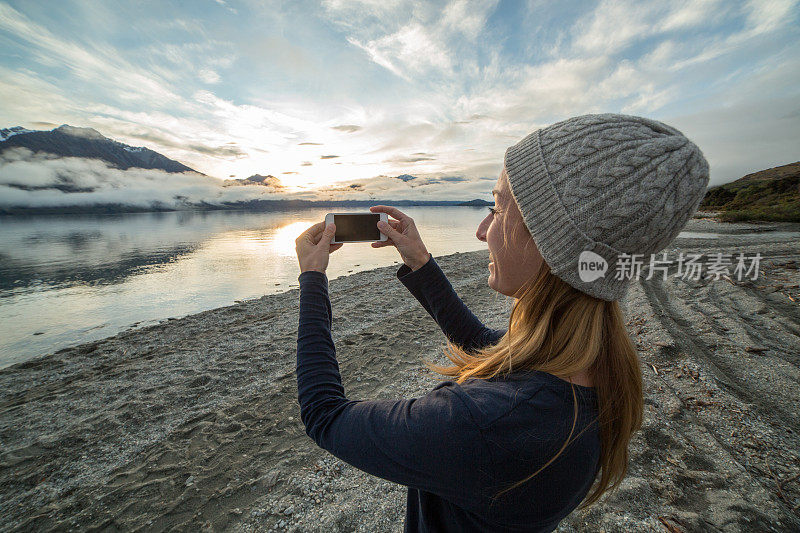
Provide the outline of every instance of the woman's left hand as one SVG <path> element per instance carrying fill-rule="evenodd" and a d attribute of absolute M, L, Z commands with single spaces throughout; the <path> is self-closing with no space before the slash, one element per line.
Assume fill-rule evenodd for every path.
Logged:
<path fill-rule="evenodd" d="M 302 233 L 296 240 L 296 250 L 301 272 L 312 270 L 324 273 L 328 265 L 329 259 L 329 254 L 337 250 L 342 247 L 343 243 L 329 244 L 335 233 L 335 225 L 331 224 L 326 228 L 324 221 L 312 226 Z"/>

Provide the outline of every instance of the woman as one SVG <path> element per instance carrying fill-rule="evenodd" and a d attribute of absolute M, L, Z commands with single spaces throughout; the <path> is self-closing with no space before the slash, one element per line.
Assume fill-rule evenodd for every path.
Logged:
<path fill-rule="evenodd" d="M 344 395 L 330 332 L 332 317 L 325 273 L 329 254 L 342 246 L 329 244 L 336 227 L 313 226 L 295 241 L 301 270 L 297 373 L 299 403 L 307 434 L 322 448 L 366 472 L 409 487 L 405 531 L 550 531 L 579 504 L 589 505 L 620 484 L 627 470 L 628 444 L 642 420 L 642 382 L 636 352 L 626 330 L 619 303 L 630 283 L 630 276 L 615 275 L 615 268 L 637 254 L 646 261 L 673 240 L 702 200 L 708 181 L 708 165 L 700 150 L 676 129 L 647 118 L 610 114 L 577 116 L 534 132 L 506 151 L 503 169 L 494 188 L 495 206 L 477 229 L 477 238 L 487 243 L 490 254 L 488 286 L 515 299 L 507 330 L 488 329 L 463 304 L 423 243 L 412 219 L 393 207 L 373 206 L 370 211 L 387 213 L 397 220 L 378 227 L 389 239 L 371 246 L 396 246 L 404 263 L 396 274 L 439 325 L 449 339 L 445 351 L 453 366 L 426 365 L 453 380 L 444 381 L 420 399 L 351 401 Z M 607 271 L 588 270 L 589 262 Z"/>

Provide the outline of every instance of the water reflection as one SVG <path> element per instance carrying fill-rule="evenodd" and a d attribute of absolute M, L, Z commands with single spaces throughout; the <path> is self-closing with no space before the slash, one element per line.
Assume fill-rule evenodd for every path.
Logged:
<path fill-rule="evenodd" d="M 283 257 L 295 257 L 294 240 L 309 226 L 317 222 L 309 217 L 292 223 L 281 219 L 292 214 L 278 213 L 261 214 L 251 213 L 150 213 L 133 215 L 101 216 L 44 217 L 24 220 L 7 218 L 0 227 L 0 298 L 6 298 L 32 287 L 58 288 L 80 284 L 117 284 L 129 277 L 160 265 L 172 264 L 212 243 L 219 254 L 238 255 L 268 254 Z"/>
<path fill-rule="evenodd" d="M 299 273 L 294 240 L 308 227 L 324 219 L 327 209 L 261 212 L 193 212 L 31 217 L 5 217 L 0 224 L 0 367 L 73 344 L 103 338 L 134 324 L 149 324 L 168 317 L 177 317 L 296 287 Z M 402 210 L 414 218 L 428 248 L 435 256 L 487 248 L 475 238 L 475 230 L 485 215 L 485 209 L 468 207 L 409 207 Z M 328 270 L 329 278 L 399 262 L 399 256 L 393 247 L 374 249 L 367 243 L 349 243 L 333 254 Z M 335 209 L 339 212 L 361 212 L 365 209 Z"/>
<path fill-rule="evenodd" d="M 278 229 L 275 235 L 272 247 L 276 254 L 283 257 L 296 257 L 295 241 L 301 234 L 318 221 L 309 221 L 291 223 Z"/>

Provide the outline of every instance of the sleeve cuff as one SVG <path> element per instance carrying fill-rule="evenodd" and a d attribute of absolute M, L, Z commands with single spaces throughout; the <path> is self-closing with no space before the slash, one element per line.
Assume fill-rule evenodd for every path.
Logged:
<path fill-rule="evenodd" d="M 298 276 L 298 281 L 301 287 L 305 285 L 312 284 L 316 284 L 321 283 L 327 287 L 328 281 L 327 275 L 322 272 L 311 270 L 303 272 Z"/>
<path fill-rule="evenodd" d="M 405 284 L 408 283 L 414 283 L 422 279 L 429 277 L 433 274 L 440 272 L 441 270 L 432 255 L 433 254 L 429 254 L 429 259 L 427 263 L 415 271 L 410 268 L 406 264 L 402 264 L 399 268 L 396 275 L 399 280 Z"/>
<path fill-rule="evenodd" d="M 404 264 L 402 264 L 399 268 L 396 275 L 397 275 L 398 280 L 405 276 L 409 273 L 412 272 L 411 268 Z"/>

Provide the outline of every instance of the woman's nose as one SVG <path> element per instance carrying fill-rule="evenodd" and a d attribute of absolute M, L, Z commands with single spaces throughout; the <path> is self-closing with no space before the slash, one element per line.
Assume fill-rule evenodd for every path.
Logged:
<path fill-rule="evenodd" d="M 488 222 L 491 215 L 487 215 L 487 216 L 479 225 L 476 233 L 476 237 L 481 241 L 486 242 L 486 231 L 488 226 Z"/>

